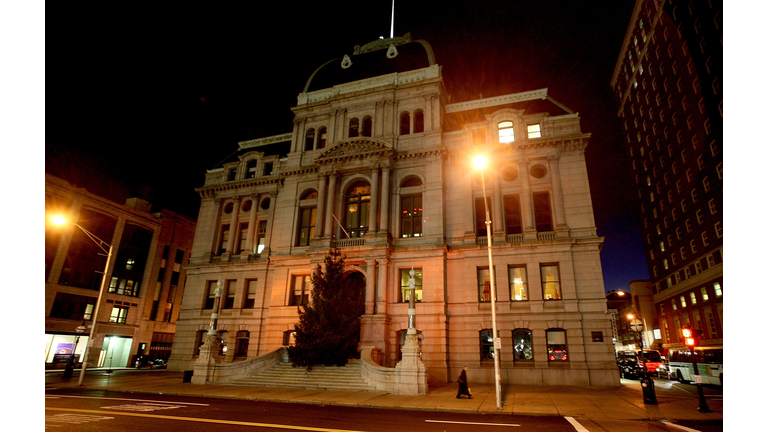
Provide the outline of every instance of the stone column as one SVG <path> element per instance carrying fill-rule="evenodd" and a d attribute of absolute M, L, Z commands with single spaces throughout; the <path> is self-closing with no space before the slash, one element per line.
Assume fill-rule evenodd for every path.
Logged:
<path fill-rule="evenodd" d="M 500 177 L 497 165 L 493 164 L 492 169 L 488 170 L 490 181 L 493 189 L 491 193 L 492 205 L 492 234 L 499 233 L 503 234 L 505 232 L 503 220 L 503 208 L 501 192 Z"/>
<path fill-rule="evenodd" d="M 381 219 L 380 232 L 387 234 L 390 232 L 389 225 L 389 218 L 390 186 L 390 168 L 387 162 L 382 168 L 382 181 L 381 204 Z"/>
<path fill-rule="evenodd" d="M 333 210 L 336 199 L 336 189 L 337 175 L 334 171 L 330 175 L 330 177 L 327 198 L 326 202 L 324 226 L 324 231 L 323 233 L 324 237 L 332 238 L 333 228 L 332 230 L 333 216 Z"/>
<path fill-rule="evenodd" d="M 521 206 L 524 238 L 527 240 L 536 238 L 536 234 L 535 225 L 533 224 L 532 209 L 532 198 L 529 179 L 529 172 L 527 159 L 525 157 L 521 152 L 520 158 L 519 171 L 522 187 L 520 204 Z"/>
<path fill-rule="evenodd" d="M 366 286 L 365 299 L 365 314 L 368 315 L 374 314 L 375 303 L 376 281 L 376 260 L 370 259 L 365 261 L 367 268 Z"/>
<path fill-rule="evenodd" d="M 555 212 L 555 228 L 567 228 L 564 212 L 564 204 L 563 199 L 562 186 L 559 169 L 559 155 L 555 155 L 548 158 L 553 195 L 553 203 Z"/>
<path fill-rule="evenodd" d="M 269 191 L 270 204 L 269 211 L 266 229 L 264 240 L 265 247 L 262 253 L 263 256 L 269 256 L 270 247 L 271 243 L 271 235 L 272 229 L 274 222 L 274 217 L 276 205 L 276 201 L 277 191 Z"/>
<path fill-rule="evenodd" d="M 316 215 L 314 239 L 320 239 L 322 236 L 325 214 L 326 186 L 326 174 L 321 172 L 318 176 L 318 182 L 317 187 L 318 193 Z"/>
<path fill-rule="evenodd" d="M 238 229 L 237 222 L 238 222 L 239 208 L 241 200 L 241 197 L 233 197 L 233 207 L 232 214 L 230 218 L 230 228 L 228 238 L 228 244 L 225 253 L 230 255 L 233 253 L 235 240 Z"/>
<path fill-rule="evenodd" d="M 254 247 L 257 230 L 256 223 L 257 225 L 257 216 L 259 196 L 258 194 L 253 194 L 250 196 L 252 204 L 251 209 L 249 215 L 249 222 L 248 227 L 246 248 L 249 255 L 255 253 Z"/>
<path fill-rule="evenodd" d="M 368 227 L 368 232 L 374 234 L 377 232 L 377 217 L 379 197 L 378 185 L 379 171 L 379 166 L 374 166 L 371 171 L 371 198 L 369 216 Z"/>

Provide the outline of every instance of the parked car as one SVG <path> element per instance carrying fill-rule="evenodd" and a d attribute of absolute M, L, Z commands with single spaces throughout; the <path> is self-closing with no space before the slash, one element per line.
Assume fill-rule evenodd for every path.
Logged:
<path fill-rule="evenodd" d="M 167 365 L 164 359 L 159 358 L 154 360 L 150 363 L 150 368 L 155 369 L 163 369 L 167 368 Z"/>
<path fill-rule="evenodd" d="M 617 362 L 620 372 L 621 379 L 622 378 L 628 379 L 633 378 L 639 378 L 643 376 L 644 371 L 643 366 L 639 365 L 637 361 L 631 360 L 621 360 Z"/>

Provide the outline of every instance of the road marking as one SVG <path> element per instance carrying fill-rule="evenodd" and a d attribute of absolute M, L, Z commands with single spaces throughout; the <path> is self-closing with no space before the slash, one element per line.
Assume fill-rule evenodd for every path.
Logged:
<path fill-rule="evenodd" d="M 199 403 L 182 402 L 174 401 L 165 401 L 149 400 L 129 398 L 116 398 L 102 397 L 80 396 L 61 395 L 49 396 L 45 395 L 45 399 L 72 398 L 90 399 L 111 400 L 121 400 L 139 402 L 157 403 L 164 404 L 179 404 L 201 406 L 209 406 L 209 404 Z"/>
<path fill-rule="evenodd" d="M 152 414 L 144 414 L 124 412 L 105 412 L 93 410 L 45 407 L 46 410 L 57 411 L 64 411 L 105 415 L 103 414 L 152 418 L 169 420 L 224 424 L 234 425 L 255 426 L 269 428 L 293 430 L 319 432 L 364 432 L 349 430 L 324 428 L 304 426 L 285 425 L 225 420 L 171 416 Z"/>
<path fill-rule="evenodd" d="M 679 425 L 670 422 L 666 420 L 662 420 L 661 423 L 663 423 L 668 426 L 670 426 L 681 429 L 687 432 L 701 432 L 698 430 Z"/>
<path fill-rule="evenodd" d="M 508 424 L 492 423 L 470 422 L 451 421 L 435 420 L 425 420 L 425 422 L 438 423 L 460 424 L 469 425 L 474 425 L 497 426 L 502 426 L 519 427 L 519 424 Z"/>
<path fill-rule="evenodd" d="M 139 403 L 137 404 L 127 404 L 115 406 L 103 406 L 99 408 L 104 409 L 112 409 L 130 411 L 136 411 L 147 412 L 159 410 L 171 409 L 178 408 L 183 408 L 187 406 L 181 405 L 166 404 L 150 403 Z"/>
<path fill-rule="evenodd" d="M 583 426 L 578 422 L 578 421 L 571 417 L 565 416 L 567 417 L 564 417 L 574 428 L 577 432 L 588 432 L 590 431 Z"/>
<path fill-rule="evenodd" d="M 90 415 L 68 414 L 54 414 L 56 415 L 46 416 L 45 418 L 45 422 L 75 424 L 79 424 L 102 420 L 109 420 L 114 419 L 114 417 Z"/>

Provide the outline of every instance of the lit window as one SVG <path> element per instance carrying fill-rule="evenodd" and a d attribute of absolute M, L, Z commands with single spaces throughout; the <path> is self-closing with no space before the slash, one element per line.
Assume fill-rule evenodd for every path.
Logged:
<path fill-rule="evenodd" d="M 490 273 L 488 268 L 478 267 L 477 272 L 479 302 L 491 302 L 491 288 Z"/>
<path fill-rule="evenodd" d="M 702 287 L 701 289 L 701 293 L 702 301 L 708 301 L 709 299 L 708 293 L 707 292 L 706 287 Z"/>
<path fill-rule="evenodd" d="M 679 299 L 680 299 L 681 307 L 683 308 L 687 307 L 686 301 L 684 296 L 680 296 Z"/>
<path fill-rule="evenodd" d="M 559 329 L 550 329 L 546 331 L 547 345 L 547 351 L 548 361 L 555 362 L 568 361 L 567 351 L 566 336 L 565 330 Z"/>
<path fill-rule="evenodd" d="M 541 280 L 544 300 L 558 300 L 562 299 L 561 294 L 561 290 L 559 274 L 559 268 L 557 264 L 546 264 L 541 266 Z"/>
<path fill-rule="evenodd" d="M 510 143 L 514 141 L 514 133 L 513 122 L 509 121 L 505 121 L 498 124 L 499 143 Z"/>
<path fill-rule="evenodd" d="M 401 196 L 401 225 L 400 236 L 405 238 L 412 237 L 420 237 L 423 235 L 422 228 L 422 215 L 423 211 L 422 204 L 422 194 L 413 194 L 415 195 Z"/>
<path fill-rule="evenodd" d="M 401 269 L 400 272 L 401 285 L 400 294 L 400 302 L 410 302 L 410 287 L 409 283 L 410 279 L 410 273 L 411 269 Z M 416 302 L 421 302 L 423 299 L 423 291 L 422 286 L 423 274 L 421 268 L 413 268 L 414 272 L 414 290 L 415 296 L 414 298 Z"/>
<path fill-rule="evenodd" d="M 514 359 L 515 362 L 522 361 L 533 361 L 532 336 L 531 330 L 523 329 L 516 329 L 512 331 L 512 336 Z"/>
<path fill-rule="evenodd" d="M 529 139 L 534 138 L 540 138 L 541 136 L 541 129 L 540 124 L 535 124 L 531 125 L 527 126 L 528 137 Z"/>
<path fill-rule="evenodd" d="M 128 307 L 114 306 L 111 313 L 110 318 L 110 323 L 116 323 L 125 324 L 127 316 L 128 311 Z"/>
<path fill-rule="evenodd" d="M 525 266 L 510 266 L 508 269 L 509 273 L 510 297 L 512 301 L 519 301 L 528 300 L 527 291 L 527 271 Z"/>
<path fill-rule="evenodd" d="M 677 309 L 677 305 L 675 299 L 671 299 L 671 301 L 672 309 L 676 311 Z"/>
<path fill-rule="evenodd" d="M 721 297 L 722 295 L 722 293 L 721 286 L 719 282 L 714 282 L 714 288 L 716 296 L 717 297 Z"/>
<path fill-rule="evenodd" d="M 289 301 L 289 305 L 294 306 L 307 306 L 309 302 L 311 286 L 311 280 L 310 275 L 292 275 L 292 289 Z"/>

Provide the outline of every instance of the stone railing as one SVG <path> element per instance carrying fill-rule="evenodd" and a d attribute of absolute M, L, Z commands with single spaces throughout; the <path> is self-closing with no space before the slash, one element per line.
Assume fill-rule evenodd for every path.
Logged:
<path fill-rule="evenodd" d="M 361 347 L 362 376 L 368 385 L 373 386 L 378 390 L 393 393 L 398 393 L 397 389 L 398 381 L 398 373 L 397 369 L 384 367 L 376 363 L 373 358 L 379 358 L 381 353 L 378 348 L 372 347 Z"/>
<path fill-rule="evenodd" d="M 355 246 L 360 246 L 365 245 L 365 240 L 364 236 L 359 238 L 352 238 L 335 240 L 331 242 L 332 247 L 337 247 L 339 248 Z"/>
<path fill-rule="evenodd" d="M 556 234 L 556 233 L 551 231 L 549 232 L 537 232 L 537 240 L 555 240 Z"/>

